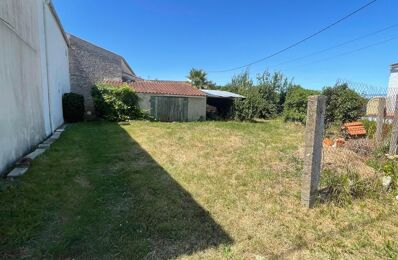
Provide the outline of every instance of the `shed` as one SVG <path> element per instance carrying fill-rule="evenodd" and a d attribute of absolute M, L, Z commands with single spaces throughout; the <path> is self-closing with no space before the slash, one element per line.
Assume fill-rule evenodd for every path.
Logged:
<path fill-rule="evenodd" d="M 170 122 L 175 121 L 191 121 L 206 120 L 206 95 L 201 91 L 192 86 L 190 83 L 182 81 L 147 80 L 139 80 L 129 84 L 136 92 L 140 98 L 140 108 L 146 111 L 160 121 L 166 121 Z"/>
<path fill-rule="evenodd" d="M 235 99 L 242 99 L 246 97 L 232 92 L 227 91 L 217 90 L 208 90 L 202 89 L 204 90 L 200 90 L 205 93 L 207 98 L 207 107 L 206 111 L 208 117 L 213 118 L 227 118 L 231 115 L 233 103 Z"/>

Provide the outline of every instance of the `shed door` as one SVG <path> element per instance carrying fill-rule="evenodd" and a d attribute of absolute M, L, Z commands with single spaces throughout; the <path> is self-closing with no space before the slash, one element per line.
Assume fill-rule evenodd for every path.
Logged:
<path fill-rule="evenodd" d="M 157 120 L 170 122 L 175 121 L 188 121 L 188 97 L 179 97 L 157 96 L 151 96 L 151 115 L 155 117 Z"/>

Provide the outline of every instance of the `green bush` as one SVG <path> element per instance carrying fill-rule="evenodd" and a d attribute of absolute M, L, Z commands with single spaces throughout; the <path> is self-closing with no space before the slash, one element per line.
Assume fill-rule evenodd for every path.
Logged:
<path fill-rule="evenodd" d="M 139 119 L 143 118 L 144 114 L 139 108 L 138 104 L 139 98 L 136 94 L 127 84 L 117 87 L 105 84 L 97 84 L 92 90 L 92 95 L 95 107 L 96 115 L 101 118 L 111 121 L 123 121 L 135 119 Z"/>
<path fill-rule="evenodd" d="M 63 113 L 64 119 L 67 122 L 78 122 L 83 120 L 84 116 L 84 97 L 81 95 L 74 93 L 65 93 L 62 98 Z"/>
<path fill-rule="evenodd" d="M 339 122 L 343 123 L 357 120 L 364 115 L 365 111 L 366 99 L 361 96 L 356 92 L 349 88 L 347 84 L 340 84 L 333 87 L 325 87 L 322 92 L 322 95 L 326 96 L 326 112 L 325 119 L 327 123 L 334 122 Z"/>
<path fill-rule="evenodd" d="M 232 81 L 223 89 L 243 95 L 246 99 L 235 100 L 233 110 L 235 119 L 242 120 L 251 120 L 255 118 L 267 119 L 275 117 L 282 111 L 287 89 L 290 83 L 286 77 L 282 74 L 277 72 L 272 73 L 265 71 L 261 74 L 258 74 L 256 78 L 256 82 L 252 81 L 248 72 L 242 73 L 233 77 Z"/>
<path fill-rule="evenodd" d="M 366 129 L 368 139 L 369 138 L 373 138 L 376 131 L 376 123 L 375 121 L 365 120 L 361 120 L 362 124 L 363 123 L 365 129 Z"/>
<path fill-rule="evenodd" d="M 388 159 L 384 164 L 382 168 L 382 171 L 387 175 L 385 176 L 390 176 L 392 179 L 391 189 L 396 190 L 398 187 L 398 163 L 397 159 Z"/>
<path fill-rule="evenodd" d="M 360 120 L 360 122 L 362 122 L 366 130 L 368 139 L 369 138 L 374 138 L 374 137 L 376 130 L 376 121 L 364 120 Z M 384 123 L 383 126 L 383 135 L 382 133 L 383 139 L 389 138 L 392 128 L 392 125 L 390 124 Z"/>
<path fill-rule="evenodd" d="M 309 96 L 314 95 L 318 95 L 319 91 L 305 89 L 299 86 L 293 86 L 287 91 L 286 98 L 284 105 L 283 117 L 285 121 L 297 121 L 305 123 L 306 114 L 307 110 L 307 100 Z"/>
<path fill-rule="evenodd" d="M 256 118 L 264 118 L 266 114 L 268 118 L 272 116 L 272 111 L 274 111 L 272 104 L 268 104 L 265 100 L 261 98 L 258 88 L 253 87 L 240 93 L 245 96 L 245 99 L 235 99 L 234 104 L 233 110 L 235 119 L 243 121 L 244 120 L 252 120 Z"/>

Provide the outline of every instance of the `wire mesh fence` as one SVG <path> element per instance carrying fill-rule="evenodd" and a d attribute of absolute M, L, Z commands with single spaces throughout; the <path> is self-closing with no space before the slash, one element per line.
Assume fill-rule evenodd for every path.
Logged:
<path fill-rule="evenodd" d="M 302 198 L 303 205 L 311 207 L 314 194 L 319 198 L 322 192 L 312 190 L 314 186 L 326 188 L 326 193 L 334 195 L 337 189 L 339 193 L 345 193 L 346 198 L 375 191 L 380 183 L 380 176 L 386 179 L 384 165 L 391 158 L 396 158 L 398 135 L 398 108 L 396 113 L 398 89 L 379 88 L 368 84 L 353 82 L 345 80 L 338 80 L 337 85 L 345 84 L 349 89 L 353 90 L 360 95 L 363 104 L 361 110 L 360 116 L 356 118 L 337 123 L 328 123 L 327 117 L 331 111 L 322 112 L 322 108 L 327 110 L 326 101 L 322 99 L 313 100 L 309 99 L 308 104 L 304 161 L 304 165 L 309 165 L 304 170 Z M 346 103 L 339 103 L 337 109 L 348 106 L 351 99 L 347 96 Z M 316 125 L 322 122 L 321 126 Z"/>

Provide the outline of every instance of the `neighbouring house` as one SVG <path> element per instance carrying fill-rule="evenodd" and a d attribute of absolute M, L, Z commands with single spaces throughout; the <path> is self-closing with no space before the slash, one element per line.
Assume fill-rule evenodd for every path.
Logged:
<path fill-rule="evenodd" d="M 128 84 L 132 87 L 140 98 L 139 104 L 140 108 L 160 121 L 172 122 L 175 121 L 197 121 L 206 119 L 206 96 L 204 92 L 192 86 L 189 82 L 179 81 L 153 80 L 137 80 Z M 117 86 L 124 83 L 120 82 L 104 81 L 104 83 Z"/>
<path fill-rule="evenodd" d="M 70 42 L 69 55 L 70 56 L 69 63 L 70 69 L 71 91 L 83 95 L 85 100 L 86 117 L 90 118 L 90 117 L 94 116 L 94 106 L 91 94 L 92 87 L 97 83 L 105 80 L 129 82 L 139 79 L 135 74 L 125 59 L 121 56 L 79 38 L 68 33 L 69 44 Z"/>
<path fill-rule="evenodd" d="M 390 72 L 389 83 L 387 93 L 387 114 L 392 116 L 393 115 L 396 103 L 396 95 L 398 95 L 398 63 L 390 65 Z"/>
<path fill-rule="evenodd" d="M 389 83 L 387 91 L 387 97 L 383 96 L 378 96 L 370 98 L 367 104 L 366 111 L 366 117 L 370 120 L 376 120 L 380 98 L 386 98 L 386 105 L 385 110 L 386 122 L 390 123 L 393 117 L 396 104 L 396 97 L 398 94 L 398 63 L 390 65 L 390 72 Z"/>
<path fill-rule="evenodd" d="M 0 0 L 0 102 L 1 106 L 0 113 L 0 173 L 4 173 L 14 162 L 55 131 L 59 126 L 63 124 L 62 95 L 70 90 L 68 50 L 68 40 L 53 5 L 51 0 Z"/>
<path fill-rule="evenodd" d="M 207 106 L 206 110 L 207 114 L 207 117 L 212 118 L 221 118 L 225 119 L 230 117 L 232 113 L 233 104 L 235 99 L 244 99 L 245 97 L 241 95 L 232 92 L 219 90 L 211 90 L 201 89 L 206 94 L 207 100 Z"/>

